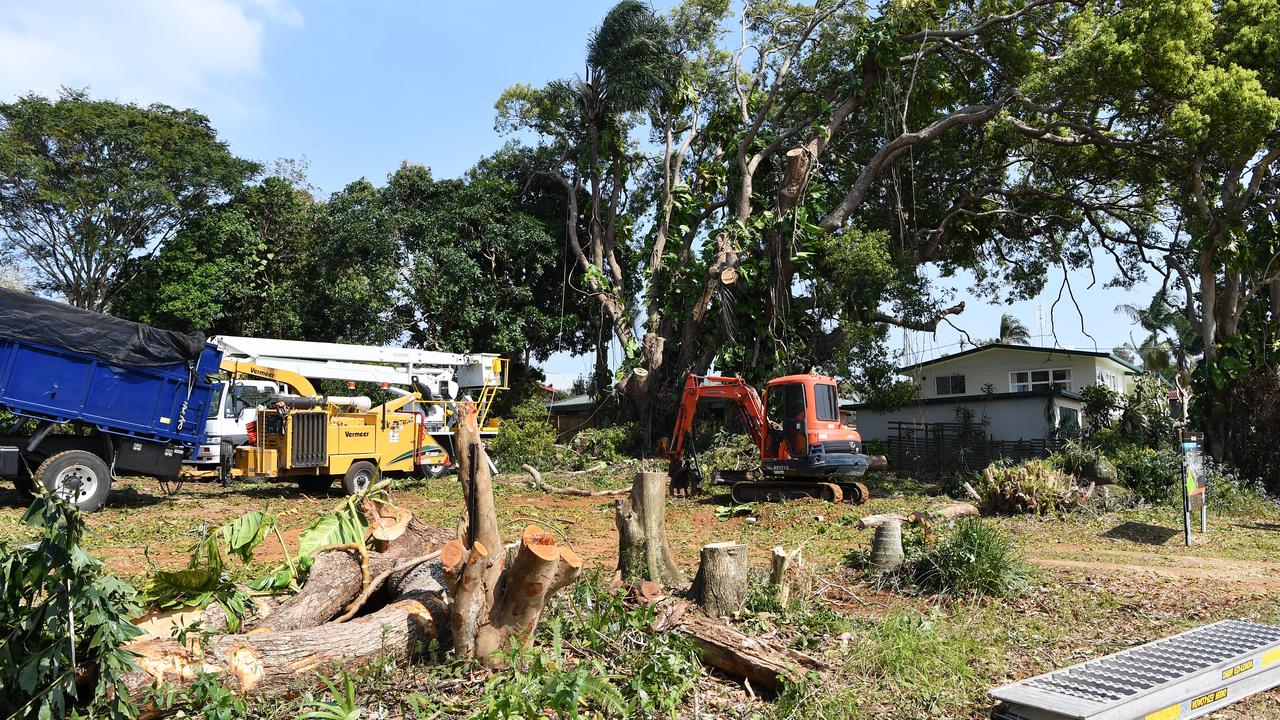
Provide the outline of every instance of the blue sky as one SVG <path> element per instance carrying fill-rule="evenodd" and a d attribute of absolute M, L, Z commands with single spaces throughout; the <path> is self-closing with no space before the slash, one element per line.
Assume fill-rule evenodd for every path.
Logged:
<path fill-rule="evenodd" d="M 462 3 L 391 1 L 186 0 L 50 1 L 0 0 L 0 98 L 8 100 L 28 91 L 55 94 L 60 86 L 88 87 L 95 96 L 142 103 L 161 102 L 203 111 L 237 154 L 269 164 L 279 158 L 306 159 L 310 182 L 327 194 L 362 176 L 379 183 L 403 161 L 427 164 L 437 177 L 457 176 L 504 141 L 493 129 L 493 103 L 504 88 L 519 82 L 538 84 L 580 71 L 587 35 L 612 4 L 610 0 L 487 1 Z M 1112 309 L 1119 303 L 1146 304 L 1151 291 L 1086 290 L 1088 275 L 1071 278 L 1089 330 L 1103 349 L 1125 342 L 1137 329 Z M 1061 279 L 1059 275 L 1040 298 L 1006 307 L 987 305 L 969 296 L 961 282 L 958 297 L 969 302 L 965 313 L 954 321 L 977 339 L 994 335 L 1002 311 L 1016 315 L 1035 332 L 1037 308 L 1042 304 L 1047 318 Z M 1093 349 L 1095 343 L 1080 331 L 1075 309 L 1064 297 L 1055 314 L 1059 342 L 1065 346 Z M 937 334 L 908 333 L 907 346 L 928 354 L 955 350 L 961 334 L 945 325 Z M 546 367 L 559 385 L 591 367 L 588 358 L 554 357 Z M 904 347 L 898 332 L 894 347 Z"/>

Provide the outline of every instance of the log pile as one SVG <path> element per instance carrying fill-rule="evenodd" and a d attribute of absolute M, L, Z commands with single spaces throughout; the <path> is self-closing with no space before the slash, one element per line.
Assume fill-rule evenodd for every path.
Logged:
<path fill-rule="evenodd" d="M 328 547 L 317 551 L 302 589 L 276 607 L 262 606 L 256 619 L 233 634 L 221 634 L 180 644 L 176 639 L 149 637 L 127 645 L 140 669 L 126 675 L 125 684 L 133 698 L 142 698 L 153 683 L 180 691 L 202 673 L 213 674 L 229 688 L 242 694 L 274 694 L 314 683 L 318 672 L 336 665 L 351 667 L 381 656 L 406 657 L 426 649 L 432 639 L 452 638 L 454 647 L 468 656 L 487 660 L 515 637 L 528 643 L 547 599 L 579 575 L 581 560 L 538 526 L 527 526 L 510 563 L 498 533 L 488 460 L 479 439 L 474 406 L 463 406 L 457 441 L 467 514 L 459 536 L 421 521 L 404 510 L 364 497 L 360 507 L 371 527 L 365 543 Z"/>

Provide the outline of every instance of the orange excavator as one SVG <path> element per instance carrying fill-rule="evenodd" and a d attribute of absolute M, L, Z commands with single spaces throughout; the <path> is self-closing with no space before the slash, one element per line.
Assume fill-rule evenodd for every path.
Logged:
<path fill-rule="evenodd" d="M 869 466 L 859 433 L 840 421 L 835 379 L 813 373 L 775 378 L 767 382 L 763 402 L 758 392 L 739 377 L 688 374 L 673 431 L 664 448 L 674 491 L 697 491 L 704 481 L 692 440 L 692 428 L 700 398 L 718 398 L 736 403 L 747 431 L 761 454 L 760 473 L 720 470 L 718 482 L 731 484 L 731 494 L 735 502 L 770 501 L 815 497 L 836 502 L 844 500 L 857 504 L 865 503 L 870 495 L 865 485 L 853 479 L 864 475 Z"/>

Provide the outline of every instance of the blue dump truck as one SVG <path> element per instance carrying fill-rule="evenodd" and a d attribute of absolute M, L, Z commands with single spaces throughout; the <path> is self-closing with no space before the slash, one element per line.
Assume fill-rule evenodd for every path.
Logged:
<path fill-rule="evenodd" d="M 0 422 L 0 478 L 10 479 L 21 489 L 34 490 L 38 483 L 88 512 L 103 506 L 116 475 L 140 475 L 171 479 L 179 474 L 182 462 L 204 439 L 205 422 L 214 394 L 212 377 L 219 371 L 221 352 L 201 335 L 172 332 L 0 288 Z"/>

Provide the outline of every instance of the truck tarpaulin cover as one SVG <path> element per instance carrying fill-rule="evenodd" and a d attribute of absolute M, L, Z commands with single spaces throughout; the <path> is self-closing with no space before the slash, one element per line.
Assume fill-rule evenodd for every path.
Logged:
<path fill-rule="evenodd" d="M 203 334 L 167 331 L 11 290 L 0 288 L 0 338 L 61 348 L 96 356 L 121 365 L 156 366 L 193 362 L 198 359 L 206 342 Z"/>

